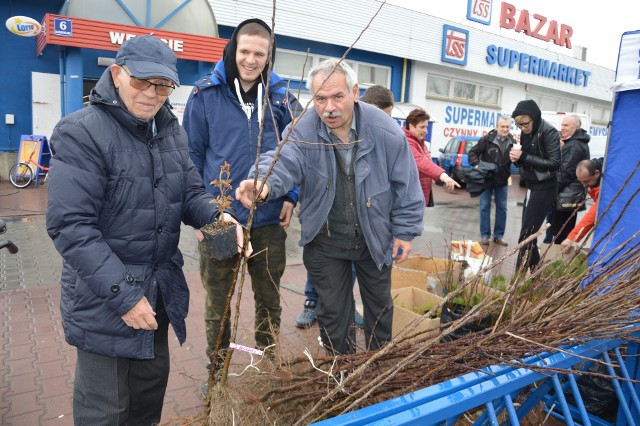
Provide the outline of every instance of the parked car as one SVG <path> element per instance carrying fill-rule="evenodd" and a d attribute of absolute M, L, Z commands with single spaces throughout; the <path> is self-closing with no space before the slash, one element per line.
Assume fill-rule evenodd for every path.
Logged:
<path fill-rule="evenodd" d="M 466 182 L 466 175 L 471 168 L 468 159 L 468 153 L 478 142 L 481 137 L 475 136 L 456 136 L 451 138 L 444 148 L 440 148 L 440 155 L 439 164 L 445 171 L 449 175 L 457 182 L 462 185 Z"/>
<path fill-rule="evenodd" d="M 466 174 L 470 170 L 471 166 L 468 161 L 468 153 L 478 142 L 481 137 L 473 136 L 458 136 L 450 139 L 445 148 L 440 148 L 439 164 L 445 171 L 448 174 L 462 186 L 466 180 Z M 519 175 L 519 169 L 512 163 L 511 168 L 512 175 Z M 524 186 L 524 182 L 520 182 L 520 186 Z"/>

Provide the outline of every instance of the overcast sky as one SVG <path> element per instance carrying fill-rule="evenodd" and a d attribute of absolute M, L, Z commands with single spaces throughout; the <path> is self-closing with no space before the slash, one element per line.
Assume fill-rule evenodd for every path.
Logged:
<path fill-rule="evenodd" d="M 609 0 L 604 3 L 560 0 L 511 0 L 506 2 L 514 5 L 519 12 L 525 8 L 531 16 L 535 13 L 556 21 L 559 25 L 563 23 L 573 28 L 572 44 L 587 47 L 587 61 L 599 65 L 615 70 L 618 56 L 621 35 L 627 31 L 640 30 L 640 20 L 637 13 L 638 7 L 637 1 L 621 0 Z M 422 0 L 386 0 L 389 3 L 435 16 L 478 29 L 482 29 L 544 48 L 572 56 L 573 54 L 569 49 L 556 47 L 553 43 L 547 43 L 511 30 L 501 29 L 499 23 L 502 1 L 493 0 L 491 23 L 489 27 L 466 20 L 467 0 L 426 1 Z M 532 19 L 532 25 L 539 21 Z M 545 33 L 548 24 L 542 29 Z"/>

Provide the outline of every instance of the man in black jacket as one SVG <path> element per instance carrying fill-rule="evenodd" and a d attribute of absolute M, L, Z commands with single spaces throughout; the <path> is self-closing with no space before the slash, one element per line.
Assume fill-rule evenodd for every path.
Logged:
<path fill-rule="evenodd" d="M 590 150 L 588 144 L 590 140 L 590 136 L 585 130 L 581 128 L 581 119 L 576 115 L 569 115 L 562 120 L 560 133 L 561 143 L 561 167 L 557 175 L 558 185 L 558 193 L 570 184 L 582 186 L 576 176 L 576 168 L 580 161 L 590 159 Z M 575 226 L 577 217 L 572 210 L 564 211 L 558 210 L 558 206 L 554 205 L 552 208 L 550 217 L 546 217 L 551 226 L 547 230 L 544 242 L 549 244 L 553 241 L 557 244 L 561 244 L 570 232 Z"/>
<path fill-rule="evenodd" d="M 517 125 L 521 130 L 521 150 L 512 149 L 509 154 L 512 162 L 519 166 L 521 171 L 521 179 L 525 180 L 527 191 L 524 203 L 522 225 L 518 242 L 521 242 L 538 231 L 545 219 L 546 214 L 555 199 L 557 184 L 557 173 L 561 164 L 559 133 L 552 125 L 541 118 L 541 112 L 537 104 L 532 100 L 525 100 L 518 103 L 512 114 Z M 517 270 L 525 264 L 529 268 L 533 268 L 538 264 L 540 257 L 536 239 L 523 246 L 519 252 L 516 266 Z"/>
<path fill-rule="evenodd" d="M 508 243 L 503 239 L 506 226 L 507 208 L 508 184 L 511 173 L 511 161 L 509 155 L 509 151 L 515 140 L 509 132 L 512 120 L 507 116 L 502 116 L 498 119 L 497 127 L 481 138 L 478 143 L 469 152 L 469 163 L 476 168 L 481 161 L 497 164 L 497 168 L 492 182 L 488 184 L 480 195 L 480 233 L 481 237 L 480 244 L 489 245 L 491 241 L 491 203 L 492 195 L 495 194 L 496 215 L 493 234 L 493 239 L 496 244 L 507 247 Z"/>

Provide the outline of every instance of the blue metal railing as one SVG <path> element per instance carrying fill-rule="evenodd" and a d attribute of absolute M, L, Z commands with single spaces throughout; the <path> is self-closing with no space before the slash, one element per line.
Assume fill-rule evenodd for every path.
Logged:
<path fill-rule="evenodd" d="M 626 379 L 609 378 L 618 400 L 616 425 L 636 425 L 640 416 L 639 384 L 633 383 L 627 379 L 639 379 L 638 343 L 612 339 L 596 341 L 581 345 L 566 347 L 560 353 L 543 353 L 521 360 L 523 367 L 489 366 L 478 372 L 474 372 L 377 404 L 316 423 L 317 426 L 400 425 L 450 425 L 467 412 L 472 412 L 477 419 L 473 425 L 492 425 L 505 424 L 518 425 L 525 416 L 542 403 L 548 414 L 570 425 L 610 425 L 613 424 L 587 411 L 575 376 L 589 369 L 595 362 L 589 359 L 603 360 L 608 376 Z M 621 356 L 620 345 L 625 345 L 626 357 Z M 568 402 L 565 395 L 572 395 L 574 401 Z M 614 353 L 614 365 L 608 352 Z M 519 402 L 517 407 L 513 400 L 517 397 Z M 564 370 L 567 374 L 553 371 Z"/>

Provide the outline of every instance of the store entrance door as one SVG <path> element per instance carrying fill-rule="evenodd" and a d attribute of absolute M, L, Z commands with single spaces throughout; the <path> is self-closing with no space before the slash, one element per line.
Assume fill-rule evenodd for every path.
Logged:
<path fill-rule="evenodd" d="M 44 135 L 49 139 L 54 128 L 62 116 L 61 109 L 60 86 L 60 75 L 36 72 L 32 72 L 32 134 Z"/>

